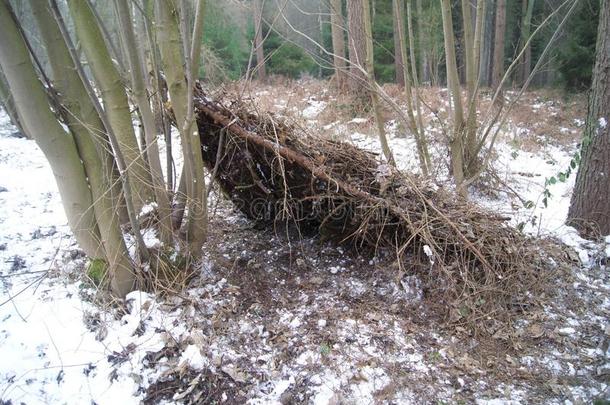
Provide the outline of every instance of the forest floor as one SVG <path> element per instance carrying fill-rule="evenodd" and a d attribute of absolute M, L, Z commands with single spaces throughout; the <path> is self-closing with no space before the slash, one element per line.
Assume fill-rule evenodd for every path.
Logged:
<path fill-rule="evenodd" d="M 319 404 L 360 403 L 586 403 L 610 398 L 610 274 L 608 270 L 610 235 L 593 242 L 582 239 L 565 222 L 574 176 L 548 186 L 548 207 L 542 203 L 546 179 L 568 169 L 583 128 L 586 111 L 584 96 L 574 96 L 566 101 L 558 92 L 527 92 L 501 131 L 493 160 L 494 174 L 486 177 L 484 185 L 471 189 L 472 200 L 511 217 L 513 227 L 523 222 L 525 233 L 554 240 L 563 248 L 570 270 L 558 270 L 545 305 L 526 311 L 521 318 L 487 338 L 475 337 L 466 329 L 444 324 L 415 277 L 401 277 L 386 256 L 366 257 L 316 238 L 291 238 L 281 230 L 260 230 L 224 200 L 212 197 L 210 236 L 199 273 L 182 292 L 172 295 L 132 291 L 123 305 L 102 305 L 94 285 L 84 276 L 85 261 L 68 228 L 51 170 L 34 142 L 16 137 L 5 113 L 0 111 L 0 404 L 71 403 L 308 403 Z M 259 86 L 250 94 L 260 110 L 295 117 L 304 126 L 373 151 L 380 151 L 370 113 L 355 111 L 343 100 L 337 99 L 326 82 L 302 81 Z M 445 89 L 426 89 L 423 96 L 435 112 L 424 114 L 439 186 L 451 187 L 447 177 L 448 159 L 441 122 L 448 108 Z M 391 145 L 402 170 L 418 171 L 414 142 L 386 110 Z M 387 90 L 400 104 L 400 91 L 390 85 Z M 483 111 L 490 98 L 483 94 Z"/>

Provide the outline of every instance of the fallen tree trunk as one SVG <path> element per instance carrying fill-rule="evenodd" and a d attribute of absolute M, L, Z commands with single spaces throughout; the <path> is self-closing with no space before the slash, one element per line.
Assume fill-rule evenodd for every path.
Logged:
<path fill-rule="evenodd" d="M 195 101 L 204 162 L 223 191 L 244 214 L 253 219 L 271 225 L 288 221 L 304 232 L 313 232 L 357 247 L 375 250 L 382 248 L 395 253 L 400 270 L 420 274 L 429 281 L 429 291 L 442 292 L 443 304 L 450 306 L 453 319 L 475 319 L 512 308 L 530 304 L 532 297 L 541 292 L 542 261 L 538 250 L 523 234 L 503 222 L 507 219 L 460 200 L 453 194 L 424 185 L 416 178 L 408 176 L 380 163 L 377 156 L 349 144 L 316 137 L 269 114 L 253 114 L 243 104 L 235 102 L 227 106 L 210 98 L 198 86 Z"/>

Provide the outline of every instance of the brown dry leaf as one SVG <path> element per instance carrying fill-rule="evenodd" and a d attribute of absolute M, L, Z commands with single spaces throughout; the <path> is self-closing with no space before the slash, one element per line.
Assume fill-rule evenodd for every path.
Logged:
<path fill-rule="evenodd" d="M 184 398 L 192 392 L 196 387 L 200 380 L 200 375 L 198 375 L 189 383 L 189 387 L 186 390 L 179 394 L 173 397 L 173 400 L 177 400 L 176 401 L 180 400 Z"/>
<path fill-rule="evenodd" d="M 238 367 L 234 365 L 229 364 L 222 367 L 221 370 L 234 380 L 236 382 L 241 383 L 245 383 L 247 379 L 247 376 L 245 372 L 241 371 Z"/>
<path fill-rule="evenodd" d="M 534 338 L 539 338 L 543 336 L 545 332 L 543 328 L 538 324 L 531 324 L 527 329 L 527 333 L 529 337 Z"/>

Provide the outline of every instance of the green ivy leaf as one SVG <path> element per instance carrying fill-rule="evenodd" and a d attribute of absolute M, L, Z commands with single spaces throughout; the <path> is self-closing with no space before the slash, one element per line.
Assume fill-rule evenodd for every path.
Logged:
<path fill-rule="evenodd" d="M 552 176 L 548 181 L 549 184 L 552 185 L 553 185 L 557 183 L 557 179 L 554 177 L 556 176 Z"/>
<path fill-rule="evenodd" d="M 524 203 L 524 207 L 527 209 L 530 209 L 534 207 L 534 202 L 530 200 L 529 200 Z"/>

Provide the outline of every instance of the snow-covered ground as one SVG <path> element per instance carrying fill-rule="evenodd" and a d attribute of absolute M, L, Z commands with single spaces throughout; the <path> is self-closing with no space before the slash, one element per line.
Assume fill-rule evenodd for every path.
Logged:
<path fill-rule="evenodd" d="M 498 145 L 495 165 L 500 178 L 534 207 L 530 208 L 503 191 L 494 196 L 474 194 L 475 199 L 486 206 L 510 214 L 515 225 L 524 223 L 526 232 L 556 237 L 576 250 L 570 283 L 559 284 L 566 290 L 545 308 L 528 313 L 513 327 L 521 343 L 498 337 L 497 354 L 484 349 L 464 331 L 446 330 L 426 313 L 417 280 L 394 278 L 382 268 L 382 262 L 349 256 L 340 248 L 305 239 L 299 246 L 288 246 L 281 238 L 248 228 L 247 221 L 220 202 L 211 240 L 219 242 L 209 247 L 200 277 L 179 297 L 165 298 L 138 291 L 131 293 L 124 304 L 101 306 L 94 288 L 82 276 L 85 261 L 70 234 L 50 168 L 33 141 L 16 138 L 4 112 L 0 111 L 0 374 L 0 403 L 95 403 L 99 404 L 176 402 L 279 403 L 402 403 L 475 401 L 479 403 L 586 402 L 609 397 L 610 281 L 606 264 L 610 253 L 610 237 L 603 244 L 582 240 L 573 229 L 564 225 L 574 176 L 547 187 L 552 195 L 546 208 L 542 202 L 545 180 L 568 167 L 577 143 L 548 144 L 528 153 L 505 139 Z M 379 151 L 378 142 L 368 132 L 371 120 L 362 116 L 347 122 L 317 122 L 317 118 L 334 100 L 306 97 L 299 108 L 305 121 L 337 132 L 363 148 Z M 400 137 L 397 123 L 388 123 L 391 145 L 403 169 L 418 170 L 412 139 Z M 274 99 L 276 107 L 284 110 L 291 100 Z M 520 127 L 510 123 L 506 132 L 519 133 Z M 533 112 L 545 107 L 544 103 L 535 103 Z M 582 122 L 569 129 L 575 136 Z M 434 145 L 438 159 L 442 152 Z"/>

